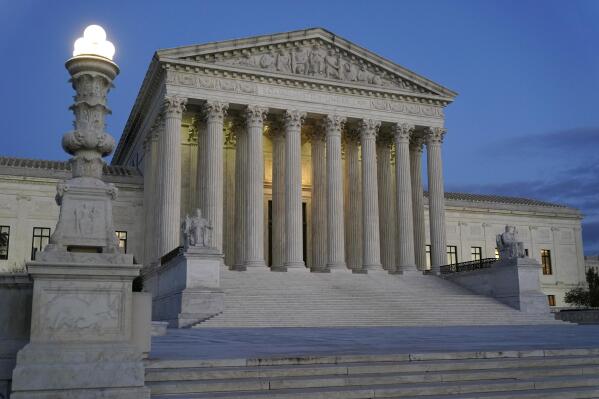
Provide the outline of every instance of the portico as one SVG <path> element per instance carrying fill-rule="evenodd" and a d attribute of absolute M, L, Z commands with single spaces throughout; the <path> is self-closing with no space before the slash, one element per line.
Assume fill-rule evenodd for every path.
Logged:
<path fill-rule="evenodd" d="M 154 250 L 146 247 L 144 264 L 149 265 L 179 245 L 180 217 L 199 206 L 213 227 L 214 245 L 225 253 L 226 265 L 237 270 L 259 269 L 317 271 L 369 271 L 410 272 L 424 269 L 425 226 L 421 168 L 423 144 L 427 150 L 432 270 L 437 273 L 446 260 L 442 150 L 444 133 L 443 108 L 452 101 L 455 93 L 319 28 L 298 32 L 159 51 L 145 81 L 114 159 L 123 164 L 141 154 L 147 198 L 151 198 L 146 214 L 147 232 L 160 232 Z M 181 185 L 193 166 L 182 168 L 181 148 L 192 119 L 197 134 L 195 165 L 195 184 Z M 146 237 L 146 246 L 154 241 Z M 223 245 L 232 239 L 235 245 Z"/>

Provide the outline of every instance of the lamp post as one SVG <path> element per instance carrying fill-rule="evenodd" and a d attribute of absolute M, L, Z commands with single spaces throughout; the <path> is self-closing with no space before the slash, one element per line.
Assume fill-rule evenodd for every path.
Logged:
<path fill-rule="evenodd" d="M 57 184 L 56 202 L 60 207 L 59 219 L 49 244 L 26 266 L 34 282 L 30 342 L 18 354 L 16 367 L 13 372 L 12 399 L 67 397 L 73 399 L 100 398 L 149 399 L 149 391 L 144 385 L 144 369 L 141 352 L 133 343 L 132 281 L 139 273 L 140 266 L 133 263 L 133 255 L 119 253 L 112 217 L 112 202 L 118 193 L 115 187 L 102 181 L 103 157 L 111 153 L 115 145 L 114 139 L 104 131 L 104 118 L 110 111 L 106 104 L 106 97 L 119 70 L 113 61 L 114 47 L 106 38 L 104 30 L 95 24 L 85 30 L 83 37 L 77 40 L 73 56 L 66 63 L 76 95 L 71 109 L 75 115 L 74 130 L 63 135 L 62 146 L 71 156 L 72 178 Z"/>

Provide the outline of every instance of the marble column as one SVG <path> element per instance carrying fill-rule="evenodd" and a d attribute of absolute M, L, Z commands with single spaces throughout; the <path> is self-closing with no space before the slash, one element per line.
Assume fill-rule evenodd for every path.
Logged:
<path fill-rule="evenodd" d="M 327 180 L 326 148 L 324 129 L 323 124 L 319 123 L 313 127 L 310 133 L 311 151 L 312 187 L 311 200 L 311 232 L 312 240 L 311 263 L 311 271 L 320 272 L 327 270 Z"/>
<path fill-rule="evenodd" d="M 165 96 L 163 103 L 164 131 L 160 138 L 160 150 L 159 167 L 160 171 L 158 216 L 159 220 L 159 250 L 158 257 L 163 256 L 180 245 L 180 225 L 181 217 L 180 213 L 181 185 L 181 122 L 187 99 L 175 96 Z"/>
<path fill-rule="evenodd" d="M 417 271 L 416 267 L 414 249 L 414 238 L 411 178 L 409 140 L 414 130 L 414 126 L 407 124 L 397 124 L 394 128 L 394 133 L 396 153 L 396 198 L 397 220 L 399 243 L 399 249 L 398 270 L 404 273 L 409 273 Z"/>
<path fill-rule="evenodd" d="M 288 269 L 297 268 L 304 269 L 303 252 L 302 215 L 302 192 L 301 169 L 301 127 L 306 115 L 305 112 L 294 110 L 287 110 L 284 117 L 285 125 L 285 228 L 286 232 L 285 239 L 285 261 L 284 266 Z"/>
<path fill-rule="evenodd" d="M 363 217 L 362 232 L 363 251 L 362 255 L 362 267 L 366 270 L 382 270 L 380 259 L 379 220 L 378 197 L 377 170 L 376 161 L 376 138 L 381 122 L 370 119 L 365 119 L 361 121 L 360 130 L 360 136 L 362 152 L 362 213 Z"/>
<path fill-rule="evenodd" d="M 347 270 L 345 259 L 345 255 L 343 201 L 343 176 L 341 152 L 341 135 L 346 119 L 337 115 L 327 115 L 325 119 L 326 139 L 327 197 L 327 265 L 330 270 Z"/>
<path fill-rule="evenodd" d="M 359 157 L 359 130 L 351 128 L 347 130 L 345 143 L 346 147 L 347 188 L 347 219 L 346 242 L 347 254 L 346 259 L 349 268 L 355 271 L 362 270 L 362 243 L 359 238 L 362 234 L 361 184 L 362 178 Z"/>
<path fill-rule="evenodd" d="M 148 134 L 144 143 L 144 151 L 145 153 L 143 162 L 144 194 L 143 202 L 144 204 L 144 216 L 145 220 L 144 235 L 144 266 L 147 267 L 156 261 L 155 255 L 156 241 L 156 219 L 155 214 L 156 182 L 157 141 L 161 122 L 159 115 L 156 121 Z"/>
<path fill-rule="evenodd" d="M 236 118 L 232 127 L 236 137 L 235 162 L 235 205 L 234 236 L 235 243 L 234 254 L 234 263 L 231 269 L 236 270 L 245 270 L 245 257 L 246 239 L 245 224 L 247 217 L 246 213 L 247 193 L 247 132 L 244 118 Z"/>
<path fill-rule="evenodd" d="M 440 266 L 447 264 L 446 232 L 445 229 L 445 212 L 444 189 L 442 165 L 441 146 L 445 132 L 445 128 L 435 127 L 426 129 L 427 157 L 429 200 L 429 215 L 431 246 L 431 268 L 434 274 L 440 274 Z"/>
<path fill-rule="evenodd" d="M 378 188 L 379 214 L 379 226 L 381 253 L 381 261 L 383 268 L 388 271 L 395 271 L 396 267 L 396 239 L 395 216 L 395 203 L 393 179 L 391 169 L 391 148 L 393 140 L 390 135 L 379 136 L 377 143 L 377 166 Z"/>
<path fill-rule="evenodd" d="M 222 102 L 209 100 L 203 106 L 202 110 L 206 128 L 203 143 L 203 149 L 201 149 L 204 169 L 200 171 L 204 176 L 204 185 L 202 204 L 202 213 L 204 217 L 212 226 L 212 245 L 222 253 L 223 247 L 223 222 L 224 164 L 223 152 L 224 136 L 223 132 L 224 126 L 224 118 L 229 104 Z"/>
<path fill-rule="evenodd" d="M 273 149 L 272 178 L 272 244 L 271 253 L 272 253 L 271 266 L 271 270 L 284 270 L 285 256 L 285 189 L 285 137 L 284 126 L 280 120 L 274 120 L 269 122 L 269 134 L 271 138 Z"/>
<path fill-rule="evenodd" d="M 236 143 L 235 126 L 234 118 L 230 118 L 225 122 L 224 137 L 224 196 L 223 205 L 224 209 L 223 224 L 223 250 L 225 257 L 225 265 L 232 267 L 235 263 L 234 253 L 235 243 L 234 237 L 235 209 L 235 147 Z"/>
<path fill-rule="evenodd" d="M 427 270 L 426 249 L 426 230 L 424 208 L 424 200 L 422 178 L 422 154 L 424 138 L 412 135 L 410 143 L 410 166 L 412 189 L 412 201 L 413 219 L 414 227 L 413 231 L 414 237 L 414 247 L 416 267 L 420 270 Z"/>
<path fill-rule="evenodd" d="M 249 105 L 245 111 L 247 128 L 247 156 L 246 163 L 247 171 L 245 184 L 247 192 L 246 203 L 246 210 L 245 231 L 246 235 L 245 268 L 267 268 L 265 261 L 264 252 L 264 168 L 263 141 L 263 131 L 264 123 L 268 110 L 267 108 L 255 105 Z"/>

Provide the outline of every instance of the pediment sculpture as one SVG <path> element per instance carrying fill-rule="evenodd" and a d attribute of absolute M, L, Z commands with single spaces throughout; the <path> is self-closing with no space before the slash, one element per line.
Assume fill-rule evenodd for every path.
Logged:
<path fill-rule="evenodd" d="M 392 88 L 414 92 L 427 93 L 431 92 L 395 74 L 391 73 L 364 59 L 355 56 L 342 49 L 323 42 L 292 47 L 275 48 L 268 46 L 258 49 L 244 49 L 224 54 L 220 53 L 209 57 L 208 62 L 224 65 L 245 67 L 287 74 L 300 75 L 316 78 Z"/>
<path fill-rule="evenodd" d="M 496 235 L 496 242 L 499 254 L 500 259 L 507 258 L 522 258 L 526 257 L 523 242 L 519 240 L 518 232 L 515 226 L 506 225 L 504 233 Z"/>
<path fill-rule="evenodd" d="M 197 208 L 195 214 L 191 216 L 187 214 L 182 223 L 181 229 L 184 243 L 184 248 L 189 249 L 190 247 L 203 248 L 212 248 L 212 227 L 208 220 L 202 217 L 201 209 Z"/>

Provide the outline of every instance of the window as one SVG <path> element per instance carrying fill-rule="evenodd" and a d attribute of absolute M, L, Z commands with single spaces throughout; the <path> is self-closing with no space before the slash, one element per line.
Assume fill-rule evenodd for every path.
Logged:
<path fill-rule="evenodd" d="M 115 231 L 116 236 L 118 241 L 119 248 L 122 252 L 123 253 L 127 253 L 127 232 L 125 231 Z"/>
<path fill-rule="evenodd" d="M 9 246 L 10 228 L 9 226 L 0 226 L 0 260 L 4 260 L 8 259 Z"/>
<path fill-rule="evenodd" d="M 550 250 L 546 249 L 541 249 L 541 260 L 543 275 L 552 275 L 552 271 L 551 256 Z"/>
<path fill-rule="evenodd" d="M 495 248 L 495 259 L 499 259 L 499 252 L 498 248 Z"/>
<path fill-rule="evenodd" d="M 548 301 L 549 306 L 556 306 L 555 295 L 547 295 Z"/>
<path fill-rule="evenodd" d="M 35 260 L 37 252 L 42 251 L 49 242 L 50 234 L 50 228 L 40 227 L 34 227 L 33 230 L 32 247 L 31 256 L 31 260 Z"/>
<path fill-rule="evenodd" d="M 431 258 L 431 245 L 426 245 L 425 252 L 426 250 L 426 262 L 427 270 L 430 270 L 431 268 L 432 263 Z"/>
<path fill-rule="evenodd" d="M 447 248 L 447 259 L 448 265 L 456 264 L 458 263 L 457 254 L 457 246 L 452 246 L 448 245 Z"/>
<path fill-rule="evenodd" d="M 471 247 L 471 260 L 474 261 L 478 261 L 482 259 L 482 247 Z"/>
<path fill-rule="evenodd" d="M 524 249 L 525 253 L 525 256 L 528 257 L 529 255 L 529 250 L 528 249 Z"/>

